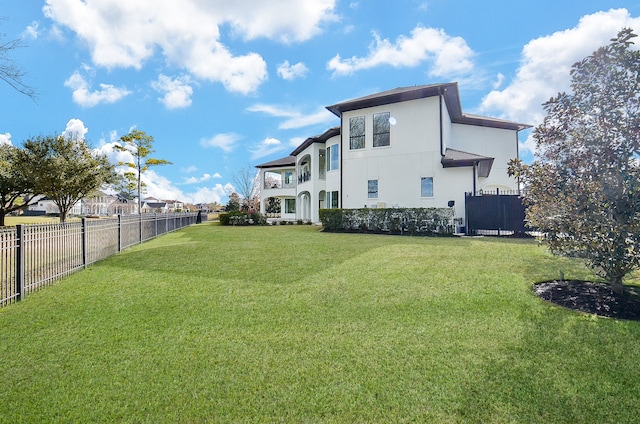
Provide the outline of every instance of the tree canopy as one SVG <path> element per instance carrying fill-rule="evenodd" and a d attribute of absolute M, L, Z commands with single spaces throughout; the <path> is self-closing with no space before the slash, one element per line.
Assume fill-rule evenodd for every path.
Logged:
<path fill-rule="evenodd" d="M 138 203 L 138 212 L 141 213 L 141 198 L 144 185 L 142 180 L 142 176 L 150 167 L 159 165 L 172 164 L 168 160 L 151 158 L 150 155 L 154 153 L 153 146 L 154 141 L 153 136 L 147 135 L 144 131 L 136 130 L 132 130 L 131 132 L 121 137 L 120 140 L 123 144 L 114 146 L 117 150 L 130 153 L 133 157 L 133 161 L 129 162 L 119 162 L 118 166 L 125 166 L 132 170 L 124 173 L 124 179 L 129 182 L 124 184 L 124 188 L 130 189 L 135 185 L 137 191 Z"/>
<path fill-rule="evenodd" d="M 40 136 L 27 140 L 24 144 L 24 149 L 19 150 L 18 166 L 25 170 L 26 178 L 32 183 L 34 192 L 45 196 L 52 200 L 60 210 L 60 221 L 65 222 L 69 212 L 75 203 L 92 194 L 104 185 L 114 182 L 116 178 L 115 167 L 110 163 L 105 155 L 96 154 L 84 141 L 62 136 Z"/>
<path fill-rule="evenodd" d="M 31 203 L 37 194 L 34 190 L 33 184 L 28 177 L 26 172 L 27 168 L 18 164 L 19 149 L 13 145 L 7 144 L 0 144 L 0 226 L 4 226 L 6 215 L 21 208 Z"/>
<path fill-rule="evenodd" d="M 633 46 L 634 32 L 626 27 L 608 44 L 571 67 L 571 93 L 560 93 L 543 105 L 547 115 L 533 133 L 537 149 L 534 161 L 530 166 L 513 160 L 509 171 L 520 178 L 526 190 L 524 195 L 527 208 L 527 220 L 546 235 L 550 248 L 554 253 L 583 258 L 596 274 L 606 279 L 617 294 L 624 291 L 623 278 L 640 265 L 640 53 Z"/>

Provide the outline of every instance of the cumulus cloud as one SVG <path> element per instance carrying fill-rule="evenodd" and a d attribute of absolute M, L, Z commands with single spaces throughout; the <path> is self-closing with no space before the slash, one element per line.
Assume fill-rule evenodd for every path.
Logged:
<path fill-rule="evenodd" d="M 43 10 L 45 16 L 53 21 L 59 27 L 67 28 L 76 34 L 89 49 L 94 64 L 108 68 L 119 67 L 141 69 L 147 61 L 160 51 L 168 64 L 178 67 L 201 79 L 221 83 L 230 91 L 245 93 L 253 92 L 267 78 L 266 63 L 258 53 L 234 54 L 221 40 L 220 28 L 227 25 L 233 34 L 248 40 L 259 38 L 266 38 L 287 43 L 305 41 L 322 31 L 322 24 L 336 20 L 334 13 L 335 0 L 284 0 L 276 2 L 267 2 L 260 0 L 249 0 L 241 2 L 206 2 L 195 0 L 155 0 L 151 9 L 146 2 L 123 0 L 96 1 L 76 0 L 47 0 Z"/>
<path fill-rule="evenodd" d="M 632 18 L 626 9 L 614 9 L 583 16 L 575 27 L 532 40 L 524 46 L 521 55 L 521 63 L 513 80 L 501 90 L 495 89 L 484 98 L 481 105 L 481 112 L 495 114 L 505 118 L 534 125 L 541 123 L 545 115 L 541 105 L 559 92 L 570 90 L 570 69 L 573 64 L 594 52 L 598 48 L 609 43 L 622 27 L 640 28 L 640 18 Z M 531 151 L 533 147 L 531 139 L 521 147 Z"/>
<path fill-rule="evenodd" d="M 281 151 L 287 147 L 282 145 L 281 141 L 274 138 L 268 137 L 256 146 L 250 149 L 251 155 L 252 160 L 258 159 Z"/>
<path fill-rule="evenodd" d="M 0 135 L 0 145 L 5 144 L 12 145 L 11 136 L 11 134 L 7 132 L 7 133 L 2 134 L 1 132 Z"/>
<path fill-rule="evenodd" d="M 335 115 L 334 115 L 324 108 L 322 108 L 316 112 L 309 114 L 304 114 L 292 108 L 274 105 L 262 104 L 256 104 L 246 109 L 250 112 L 263 113 L 273 117 L 284 118 L 284 120 L 278 126 L 279 129 L 295 129 L 320 124 L 325 124 L 336 120 Z"/>
<path fill-rule="evenodd" d="M 227 153 L 231 152 L 235 147 L 238 141 L 242 139 L 242 136 L 234 133 L 221 133 L 223 134 L 218 134 L 210 138 L 203 138 L 200 142 L 201 146 L 206 147 L 215 147 L 220 149 Z"/>
<path fill-rule="evenodd" d="M 89 82 L 77 71 L 65 81 L 64 85 L 72 89 L 72 97 L 74 102 L 83 107 L 93 107 L 101 103 L 114 103 L 130 94 L 130 91 L 124 88 L 118 88 L 112 85 L 106 84 L 100 84 L 100 89 L 92 91 Z"/>
<path fill-rule="evenodd" d="M 159 98 L 159 101 L 168 109 L 184 108 L 190 106 L 192 102 L 191 97 L 193 93 L 193 89 L 191 86 L 191 79 L 187 76 L 183 76 L 172 79 L 168 76 L 161 74 L 156 81 L 152 81 L 151 85 L 153 89 L 163 94 L 163 97 Z"/>
<path fill-rule="evenodd" d="M 287 59 L 286 61 L 279 65 L 278 64 L 277 73 L 282 79 L 289 81 L 306 76 L 309 70 L 302 62 L 296 63 L 295 65 L 291 65 Z"/>
<path fill-rule="evenodd" d="M 394 42 L 381 38 L 379 34 L 374 33 L 374 42 L 370 45 L 368 55 L 363 57 L 354 56 L 345 60 L 338 54 L 328 62 L 327 67 L 335 75 L 348 75 L 359 71 L 381 66 L 392 66 L 398 68 L 415 67 L 426 62 L 430 63 L 430 74 L 435 77 L 458 75 L 470 72 L 473 68 L 472 60 L 474 53 L 463 38 L 450 36 L 441 29 L 428 28 L 418 25 L 411 33 L 409 37 L 401 36 Z"/>
<path fill-rule="evenodd" d="M 85 135 L 88 131 L 84 124 L 82 120 L 76 118 L 72 118 L 67 122 L 66 127 L 62 134 L 66 138 L 70 138 L 76 140 L 85 140 Z"/>

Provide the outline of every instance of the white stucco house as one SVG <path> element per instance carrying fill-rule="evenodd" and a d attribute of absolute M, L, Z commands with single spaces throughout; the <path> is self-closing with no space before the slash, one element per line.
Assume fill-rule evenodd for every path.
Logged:
<path fill-rule="evenodd" d="M 508 160 L 518 157 L 518 133 L 531 125 L 462 113 L 457 82 L 399 88 L 331 105 L 326 108 L 340 118 L 340 125 L 329 129 L 320 135 L 308 138 L 287 157 L 258 165 L 261 185 L 260 211 L 265 214 L 270 197 L 280 199 L 280 218 L 319 221 L 319 208 L 340 208 L 447 207 L 454 206 L 456 217 L 464 218 L 465 192 L 517 190 L 517 181 L 507 175 Z"/>

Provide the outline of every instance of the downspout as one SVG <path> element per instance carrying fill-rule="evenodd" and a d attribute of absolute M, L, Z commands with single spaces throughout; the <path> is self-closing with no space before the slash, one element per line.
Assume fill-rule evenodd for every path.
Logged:
<path fill-rule="evenodd" d="M 444 148 L 443 123 L 443 114 L 442 110 L 443 104 L 443 98 L 442 89 L 440 88 L 438 89 L 439 93 L 439 121 L 440 150 L 441 157 L 445 156 Z"/>
<path fill-rule="evenodd" d="M 476 194 L 476 183 L 477 177 L 476 179 L 477 171 L 478 161 L 474 161 L 473 164 L 473 172 L 472 170 L 473 178 L 473 189 L 472 196 L 475 196 Z"/>
<path fill-rule="evenodd" d="M 519 131 L 516 131 L 515 137 L 516 139 L 516 159 L 519 160 Z M 520 179 L 519 175 L 516 179 L 517 187 L 517 194 L 520 195 Z"/>
<path fill-rule="evenodd" d="M 340 130 L 340 141 L 339 158 L 340 180 L 339 190 L 340 196 L 340 200 L 339 209 L 343 209 L 343 143 L 343 115 L 341 111 L 340 116 L 341 123 Z"/>

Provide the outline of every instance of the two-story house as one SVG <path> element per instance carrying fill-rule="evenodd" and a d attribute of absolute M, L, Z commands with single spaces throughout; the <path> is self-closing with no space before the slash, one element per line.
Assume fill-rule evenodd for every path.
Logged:
<path fill-rule="evenodd" d="M 464 218 L 465 192 L 517 190 L 517 181 L 507 175 L 508 160 L 518 157 L 518 132 L 531 126 L 525 124 L 462 113 L 457 82 L 399 88 L 329 106 L 328 110 L 340 118 L 340 126 L 328 130 L 323 134 L 307 139 L 287 157 L 259 165 L 261 181 L 261 212 L 265 213 L 270 198 L 280 199 L 280 218 L 319 221 L 319 208 L 403 207 L 456 207 L 456 216 Z"/>

